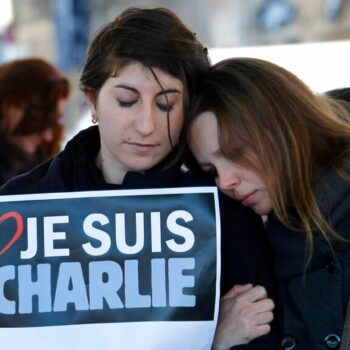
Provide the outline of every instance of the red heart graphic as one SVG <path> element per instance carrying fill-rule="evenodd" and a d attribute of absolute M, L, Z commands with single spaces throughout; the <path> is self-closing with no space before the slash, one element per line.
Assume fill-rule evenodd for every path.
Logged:
<path fill-rule="evenodd" d="M 24 228 L 22 216 L 18 213 L 13 211 L 12 212 L 8 212 L 0 216 L 0 224 L 4 221 L 10 218 L 14 218 L 16 220 L 17 226 L 16 232 L 14 234 L 11 239 L 0 251 L 0 256 L 4 253 L 19 239 L 23 232 L 23 226 Z"/>

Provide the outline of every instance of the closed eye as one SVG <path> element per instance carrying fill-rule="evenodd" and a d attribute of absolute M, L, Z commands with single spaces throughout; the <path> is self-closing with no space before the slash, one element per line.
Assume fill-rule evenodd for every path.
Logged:
<path fill-rule="evenodd" d="M 175 104 L 166 104 L 158 103 L 156 104 L 159 109 L 164 112 L 169 112 L 173 109 L 174 105 Z"/>
<path fill-rule="evenodd" d="M 240 147 L 235 147 L 232 152 L 232 157 L 235 158 L 241 158 L 244 153 L 245 150 L 243 146 L 238 146 Z"/>
<path fill-rule="evenodd" d="M 129 108 L 133 106 L 137 101 L 138 100 L 124 101 L 118 99 L 117 101 L 118 101 L 120 107 L 125 108 Z"/>

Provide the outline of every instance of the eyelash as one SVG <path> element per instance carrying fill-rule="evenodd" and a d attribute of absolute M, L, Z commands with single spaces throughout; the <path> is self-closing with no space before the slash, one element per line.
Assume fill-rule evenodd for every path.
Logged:
<path fill-rule="evenodd" d="M 173 109 L 174 105 L 168 104 L 164 104 L 166 105 L 158 103 L 156 104 L 159 109 L 163 112 L 169 112 Z"/>
<path fill-rule="evenodd" d="M 129 108 L 133 106 L 137 101 L 138 100 L 126 101 L 117 100 L 119 104 L 120 107 L 125 108 Z"/>
<path fill-rule="evenodd" d="M 166 104 L 156 103 L 157 107 L 163 112 L 169 112 L 173 109 L 174 105 L 175 104 Z M 117 100 L 119 104 L 120 107 L 125 108 L 129 108 L 133 106 L 137 101 L 138 100 L 126 101 Z"/>

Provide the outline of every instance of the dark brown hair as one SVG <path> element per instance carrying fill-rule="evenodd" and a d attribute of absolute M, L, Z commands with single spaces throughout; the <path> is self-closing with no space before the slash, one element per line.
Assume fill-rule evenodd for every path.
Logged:
<path fill-rule="evenodd" d="M 0 66 L 0 134 L 7 136 L 13 134 L 28 135 L 45 129 L 51 126 L 55 131 L 55 136 L 53 141 L 49 144 L 42 145 L 48 157 L 54 155 L 59 149 L 63 131 L 62 126 L 58 124 L 59 115 L 57 113 L 57 105 L 60 100 L 68 97 L 69 93 L 69 82 L 56 68 L 44 60 L 37 58 L 30 58 L 11 61 Z M 21 120 L 14 130 L 10 130 L 9 126 L 10 122 L 7 117 L 7 111 L 12 107 L 18 107 L 24 110 L 24 114 Z"/>
<path fill-rule="evenodd" d="M 184 111 L 185 115 L 183 131 L 180 136 L 179 146 L 183 146 L 185 142 L 185 134 L 189 101 L 193 94 L 197 82 L 210 65 L 207 50 L 199 41 L 194 33 L 170 10 L 163 8 L 146 9 L 136 8 L 129 8 L 123 12 L 113 21 L 101 28 L 92 41 L 82 73 L 80 81 L 80 88 L 85 92 L 89 92 L 96 99 L 101 88 L 107 78 L 114 75 L 127 64 L 131 62 L 138 62 L 151 69 L 158 68 L 180 80 L 184 86 Z M 178 159 L 181 152 L 181 147 L 174 158 Z"/>
<path fill-rule="evenodd" d="M 261 60 L 250 58 L 236 58 L 226 60 L 214 65 L 198 92 L 193 104 L 192 121 L 205 111 L 212 111 L 217 119 L 219 131 L 219 143 L 223 155 L 235 162 L 255 169 L 263 178 L 267 186 L 275 214 L 286 226 L 306 233 L 311 254 L 313 242 L 312 232 L 317 227 L 328 242 L 337 235 L 321 213 L 315 195 L 317 181 L 327 169 L 334 168 L 344 175 L 342 160 L 345 154 L 350 151 L 350 118 L 348 112 L 334 100 L 314 94 L 303 82 L 290 72 L 274 64 Z M 253 151 L 259 161 L 259 165 L 238 151 L 242 145 Z"/>

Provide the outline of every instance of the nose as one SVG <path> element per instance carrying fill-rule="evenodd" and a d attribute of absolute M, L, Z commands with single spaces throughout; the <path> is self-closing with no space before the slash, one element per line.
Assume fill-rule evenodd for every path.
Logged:
<path fill-rule="evenodd" d="M 216 183 L 220 190 L 224 191 L 228 191 L 233 190 L 241 183 L 241 181 L 240 177 L 234 174 L 230 173 L 226 174 L 227 173 L 219 173 L 217 179 L 216 178 Z"/>
<path fill-rule="evenodd" d="M 136 122 L 136 128 L 139 133 L 145 136 L 149 135 L 150 134 L 154 131 L 155 127 L 155 122 L 153 113 L 151 107 L 144 107 L 144 108 L 141 114 L 137 117 Z"/>
<path fill-rule="evenodd" d="M 51 142 L 53 140 L 54 136 L 54 130 L 51 128 L 49 128 L 47 129 L 43 131 L 42 130 L 41 136 L 41 140 L 45 142 Z"/>

